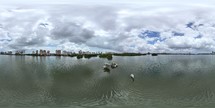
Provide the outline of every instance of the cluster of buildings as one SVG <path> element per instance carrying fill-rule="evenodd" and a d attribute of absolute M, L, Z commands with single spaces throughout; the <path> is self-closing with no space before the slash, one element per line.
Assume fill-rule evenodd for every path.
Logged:
<path fill-rule="evenodd" d="M 86 54 L 102 54 L 102 52 L 96 52 L 84 51 L 81 50 L 77 53 L 81 55 Z"/>
<path fill-rule="evenodd" d="M 56 50 L 55 53 L 51 53 L 49 52 L 51 51 L 47 50 L 48 51 L 40 49 L 39 52 L 37 49 L 36 51 L 32 51 L 32 55 L 46 56 L 54 55 L 58 56 L 67 55 L 71 54 L 71 52 L 63 51 L 63 52 L 60 50 Z"/>
<path fill-rule="evenodd" d="M 63 50 L 55 50 L 55 53 L 51 53 L 50 50 L 47 50 L 42 49 L 38 50 L 31 51 L 33 52 L 30 54 L 29 53 L 27 54 L 25 52 L 25 50 L 18 50 L 14 52 L 10 51 L 4 52 L 0 52 L 1 55 L 15 55 L 13 54 L 18 55 L 25 55 L 41 56 L 63 56 L 74 55 L 75 53 L 75 55 L 79 54 L 77 55 L 93 54 L 104 54 L 101 52 L 95 52 L 85 51 L 79 50 L 78 52 L 64 51 L 66 50 L 61 51 Z M 107 52 L 105 53 L 113 54 L 113 52 Z"/>
<path fill-rule="evenodd" d="M 56 50 L 55 53 L 55 55 L 60 56 L 66 56 L 74 54 L 80 54 L 78 55 L 89 54 L 99 54 L 99 53 L 87 51 L 86 52 L 81 50 L 77 53 L 73 52 L 66 51 Z M 102 53 L 101 51 L 100 53 Z"/>
<path fill-rule="evenodd" d="M 15 55 L 21 55 L 25 54 L 25 51 L 23 50 L 19 50 L 15 52 Z"/>
<path fill-rule="evenodd" d="M 5 55 L 12 55 L 13 54 L 12 51 L 7 51 L 9 52 L 0 52 L 0 54 Z"/>
<path fill-rule="evenodd" d="M 15 54 L 16 55 L 21 55 L 25 54 L 25 51 L 23 50 L 18 50 L 20 51 L 15 51 L 14 55 Z M 13 55 L 13 52 L 12 51 L 9 51 L 5 52 L 0 52 L 1 55 Z"/>
<path fill-rule="evenodd" d="M 32 51 L 32 55 L 36 55 L 45 56 L 50 56 L 51 55 L 49 50 L 45 51 L 47 50 L 42 50 L 41 48 L 38 52 L 38 50 L 34 51 Z"/>
<path fill-rule="evenodd" d="M 45 56 L 55 55 L 56 56 L 67 56 L 71 54 L 74 54 L 74 52 L 70 52 L 66 51 L 56 50 L 55 53 L 51 53 L 49 52 L 51 51 L 47 50 L 48 51 L 40 49 L 39 52 L 37 49 L 36 51 L 32 51 L 32 55 Z"/>
<path fill-rule="evenodd" d="M 58 56 L 62 55 L 61 54 L 61 50 L 56 50 L 55 54 Z"/>
<path fill-rule="evenodd" d="M 32 55 L 43 56 L 49 56 L 53 55 L 60 56 L 66 56 L 74 54 L 78 54 L 82 55 L 87 54 L 102 54 L 102 52 L 97 52 L 83 51 L 82 50 L 78 51 L 78 53 L 66 51 L 64 50 L 65 51 L 60 50 L 56 50 L 55 53 L 51 53 L 49 50 L 45 50 L 41 49 L 40 50 L 32 51 Z M 23 50 L 18 50 L 17 52 L 16 50 L 14 54 L 17 55 L 21 55 L 25 54 L 25 51 Z M 9 52 L 0 52 L 0 54 L 5 55 L 13 55 L 13 52 L 11 51 L 7 51 Z M 27 55 L 29 55 L 28 53 Z"/>

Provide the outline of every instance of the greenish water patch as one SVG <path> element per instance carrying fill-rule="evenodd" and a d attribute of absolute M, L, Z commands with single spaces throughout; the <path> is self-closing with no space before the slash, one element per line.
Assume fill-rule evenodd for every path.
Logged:
<path fill-rule="evenodd" d="M 113 56 L 112 61 L 118 63 L 119 67 L 110 70 L 110 72 L 104 72 L 103 67 L 104 63 L 111 62 L 108 60 L 97 57 L 77 59 L 76 57 L 71 57 L 49 56 L 45 57 L 31 56 L 16 56 L 0 55 L 0 107 L 40 107 L 44 108 L 49 107 L 67 107 L 71 108 L 78 107 L 102 107 L 106 108 L 113 107 L 141 107 L 159 108 L 168 107 L 173 108 L 192 107 L 192 108 L 199 107 L 215 107 L 215 88 L 214 84 L 215 80 L 215 56 L 211 55 L 206 56 L 198 55 L 184 55 L 166 56 L 162 55 L 156 56 L 139 56 L 127 57 Z M 130 78 L 130 74 L 135 74 L 135 79 L 134 83 Z"/>

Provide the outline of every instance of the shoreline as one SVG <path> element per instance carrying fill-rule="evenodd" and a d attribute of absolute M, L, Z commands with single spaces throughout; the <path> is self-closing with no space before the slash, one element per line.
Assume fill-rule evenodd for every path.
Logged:
<path fill-rule="evenodd" d="M 0 55 L 4 55 L 19 56 L 64 56 L 73 57 L 82 56 L 87 58 L 90 57 L 95 57 L 100 56 L 100 58 L 104 58 L 108 56 L 145 56 L 149 55 L 151 56 L 156 55 L 154 56 L 165 55 L 215 55 L 215 54 L 209 53 L 200 53 L 194 54 L 190 53 L 192 54 L 188 53 L 153 53 L 149 54 L 145 53 L 116 53 L 110 54 L 106 53 L 108 54 L 69 54 L 65 55 L 63 54 L 59 55 L 55 54 L 45 55 L 41 55 L 37 54 L 39 55 L 33 54 L 0 54 Z"/>
<path fill-rule="evenodd" d="M 49 56 L 55 57 L 53 56 L 58 57 L 76 57 L 78 59 L 84 59 L 82 58 L 88 59 L 96 57 L 98 57 L 102 59 L 112 60 L 113 58 L 113 56 L 124 57 L 128 57 L 143 56 L 151 56 L 153 57 L 166 55 L 169 56 L 167 55 L 172 56 L 170 55 L 180 56 L 180 55 L 184 56 L 197 55 L 195 56 L 202 55 L 208 56 L 211 55 L 215 55 L 215 54 L 210 53 L 196 54 L 179 53 L 167 53 L 169 54 L 165 53 L 166 54 L 162 53 L 155 53 L 149 54 L 133 53 L 126 53 L 122 54 L 124 53 L 118 54 L 120 53 L 116 53 L 112 54 L 74 54 L 62 55 L 52 54 L 48 55 L 44 55 L 28 54 L 0 54 L 1 55 L 16 56 L 25 56 L 40 57 L 51 57 Z"/>

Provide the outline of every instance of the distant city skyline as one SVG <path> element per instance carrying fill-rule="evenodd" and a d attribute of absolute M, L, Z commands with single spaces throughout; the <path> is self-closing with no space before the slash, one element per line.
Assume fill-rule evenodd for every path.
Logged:
<path fill-rule="evenodd" d="M 107 1 L 89 0 L 90 1 L 82 0 L 63 0 L 59 1 L 47 0 L 20 0 L 18 1 L 14 0 L 6 1 L 0 0 L 0 51 L 8 51 L 25 50 L 29 53 L 36 50 L 45 49 L 55 53 L 55 49 L 78 52 L 79 50 L 88 51 L 96 51 L 127 52 L 189 52 L 210 52 L 215 51 L 215 1 L 207 0 L 204 1 L 200 0 L 192 0 L 188 1 L 184 0 L 131 0 L 120 0 L 116 1 L 112 0 Z"/>

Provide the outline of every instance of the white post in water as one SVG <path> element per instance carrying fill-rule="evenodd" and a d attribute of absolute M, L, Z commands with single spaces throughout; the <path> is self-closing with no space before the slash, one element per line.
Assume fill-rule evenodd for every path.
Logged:
<path fill-rule="evenodd" d="M 131 79 L 134 81 L 134 74 L 130 74 Z"/>

